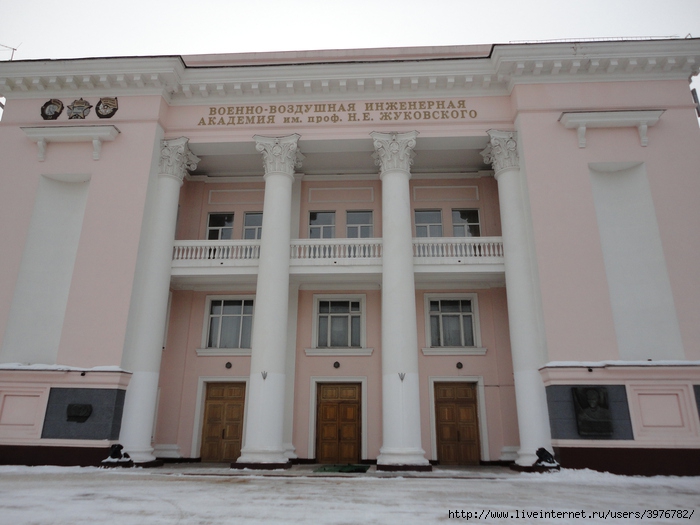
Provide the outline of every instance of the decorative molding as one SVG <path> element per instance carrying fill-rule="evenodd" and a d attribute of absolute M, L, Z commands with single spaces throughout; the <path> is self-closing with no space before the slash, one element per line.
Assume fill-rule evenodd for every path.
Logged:
<path fill-rule="evenodd" d="M 188 147 L 189 138 L 181 137 L 180 138 L 168 140 L 163 140 L 161 144 L 160 171 L 161 175 L 175 178 L 182 184 L 185 175 L 187 170 L 194 171 L 200 159 L 191 152 Z"/>
<path fill-rule="evenodd" d="M 403 133 L 386 133 L 374 132 L 370 134 L 374 142 L 375 153 L 373 155 L 376 165 L 380 167 L 380 177 L 384 175 L 387 171 L 400 170 L 409 173 L 415 154 L 413 150 L 416 144 L 417 131 Z"/>
<path fill-rule="evenodd" d="M 197 348 L 196 351 L 197 356 L 201 357 L 218 356 L 249 356 L 253 354 L 251 348 Z"/>
<path fill-rule="evenodd" d="M 479 347 L 433 347 L 431 348 L 423 348 L 422 351 L 424 355 L 429 356 L 482 356 L 487 354 L 487 348 Z"/>
<path fill-rule="evenodd" d="M 172 104 L 211 104 L 211 94 L 224 101 L 283 100 L 333 100 L 354 94 L 358 100 L 374 100 L 378 93 L 367 86 L 381 87 L 381 79 L 392 78 L 392 97 L 414 97 L 417 91 L 429 91 L 434 96 L 479 96 L 485 93 L 508 95 L 515 84 L 675 79 L 685 79 L 698 72 L 700 65 L 700 48 L 698 39 L 649 39 L 626 41 L 551 42 L 393 49 L 352 50 L 307 52 L 301 59 L 298 53 L 267 53 L 224 55 L 98 58 L 86 60 L 14 61 L 0 63 L 0 96 L 19 98 L 51 97 L 60 93 L 64 98 L 159 94 Z"/>
<path fill-rule="evenodd" d="M 23 127 L 21 128 L 29 139 L 37 143 L 38 149 L 38 157 L 39 161 L 44 161 L 46 157 L 46 150 L 49 142 L 63 143 L 74 142 L 92 142 L 93 146 L 93 160 L 99 160 L 101 152 L 102 141 L 114 141 L 120 132 L 115 126 L 109 125 L 103 125 L 99 126 L 62 126 L 40 127 Z"/>
<path fill-rule="evenodd" d="M 374 349 L 372 348 L 349 347 L 337 348 L 327 348 L 306 348 L 305 351 L 306 356 L 372 356 Z"/>
<path fill-rule="evenodd" d="M 256 135 L 253 137 L 256 142 L 256 150 L 262 153 L 263 157 L 263 164 L 265 171 L 265 176 L 271 173 L 282 173 L 290 176 L 294 175 L 295 168 L 301 168 L 304 157 L 298 149 L 298 141 L 301 135 L 295 134 L 282 137 L 267 137 Z"/>
<path fill-rule="evenodd" d="M 647 128 L 656 124 L 665 110 L 640 110 L 638 111 L 613 111 L 591 112 L 563 112 L 558 121 L 567 128 L 577 130 L 579 148 L 586 148 L 586 129 L 591 128 L 607 128 L 636 127 L 639 133 L 641 147 L 648 146 Z"/>
<path fill-rule="evenodd" d="M 517 132 L 511 131 L 505 131 L 489 130 L 488 133 L 491 139 L 490 144 L 481 153 L 486 164 L 492 164 L 496 177 L 506 170 L 513 169 L 519 169 L 519 158 L 517 150 Z"/>

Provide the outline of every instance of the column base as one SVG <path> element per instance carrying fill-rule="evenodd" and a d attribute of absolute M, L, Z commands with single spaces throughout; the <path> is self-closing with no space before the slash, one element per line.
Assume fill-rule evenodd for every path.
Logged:
<path fill-rule="evenodd" d="M 429 462 L 424 456 L 425 452 L 421 449 L 399 449 L 389 450 L 384 448 L 380 450 L 380 454 L 377 458 L 377 470 L 425 470 L 430 471 L 432 468 Z"/>
<path fill-rule="evenodd" d="M 291 468 L 292 464 L 291 462 L 281 463 L 246 463 L 236 461 L 238 462 L 231 463 L 230 468 L 235 469 L 269 470 L 286 469 Z"/>
<path fill-rule="evenodd" d="M 244 449 L 241 455 L 235 463 L 240 464 L 274 464 L 283 465 L 289 463 L 289 459 L 285 454 L 285 450 L 246 450 Z"/>
<path fill-rule="evenodd" d="M 290 443 L 286 443 L 283 445 L 285 449 L 284 454 L 284 455 L 287 459 L 292 460 L 298 459 L 298 457 L 295 452 L 295 447 Z"/>

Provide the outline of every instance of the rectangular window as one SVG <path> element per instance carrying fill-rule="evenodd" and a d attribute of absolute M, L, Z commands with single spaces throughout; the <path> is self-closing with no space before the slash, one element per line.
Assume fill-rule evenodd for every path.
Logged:
<path fill-rule="evenodd" d="M 251 348 L 251 342 L 253 315 L 253 299 L 212 299 L 210 303 L 207 343 L 207 348 Z"/>
<path fill-rule="evenodd" d="M 416 237 L 443 237 L 442 227 L 441 210 L 415 210 Z"/>
<path fill-rule="evenodd" d="M 371 238 L 373 235 L 373 230 L 372 211 L 347 211 L 346 230 L 346 238 Z"/>
<path fill-rule="evenodd" d="M 335 238 L 335 212 L 310 212 L 309 229 L 309 238 L 313 239 L 324 238 Z"/>
<path fill-rule="evenodd" d="M 431 347 L 470 347 L 475 346 L 475 337 L 474 316 L 471 299 L 430 299 L 429 304 Z"/>
<path fill-rule="evenodd" d="M 233 223 L 234 213 L 211 213 L 208 218 L 207 237 L 208 240 L 214 240 L 233 239 Z"/>
<path fill-rule="evenodd" d="M 464 209 L 462 210 L 452 210 L 453 234 L 454 237 L 480 237 L 479 211 L 476 209 Z"/>
<path fill-rule="evenodd" d="M 262 219 L 263 215 L 262 212 L 245 212 L 244 227 L 244 239 L 261 239 L 262 223 Z"/>
<path fill-rule="evenodd" d="M 318 305 L 318 321 L 317 347 L 361 347 L 361 300 L 319 300 Z"/>

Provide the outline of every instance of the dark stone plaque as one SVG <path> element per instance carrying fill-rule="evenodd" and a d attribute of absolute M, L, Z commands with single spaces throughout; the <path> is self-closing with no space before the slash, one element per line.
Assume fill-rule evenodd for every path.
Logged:
<path fill-rule="evenodd" d="M 606 387 L 598 387 L 589 386 L 585 387 L 573 387 L 572 392 L 576 416 L 578 434 L 583 437 L 594 437 L 599 438 L 612 437 L 613 431 L 612 416 L 609 408 L 608 397 L 608 393 Z"/>

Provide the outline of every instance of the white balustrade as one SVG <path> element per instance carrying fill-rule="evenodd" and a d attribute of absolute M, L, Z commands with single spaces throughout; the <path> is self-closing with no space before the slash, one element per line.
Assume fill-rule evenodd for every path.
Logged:
<path fill-rule="evenodd" d="M 414 257 L 419 258 L 470 258 L 503 257 L 503 243 L 501 237 L 459 237 L 455 238 L 413 238 Z"/>
<path fill-rule="evenodd" d="M 367 239 L 293 239 L 290 245 L 290 258 L 292 264 L 332 264 L 332 261 L 344 260 L 347 265 L 352 265 L 354 260 L 359 264 L 376 264 L 383 256 L 383 246 L 381 237 Z M 227 265 L 245 265 L 256 264 L 260 254 L 260 242 L 256 240 L 188 240 L 174 242 L 173 263 L 177 267 L 190 266 L 207 266 L 216 261 L 217 265 L 227 261 Z M 503 259 L 503 243 L 501 237 L 467 237 L 465 238 L 413 238 L 413 257 L 428 264 L 440 264 L 439 259 L 469 259 L 476 263 Z"/>
<path fill-rule="evenodd" d="M 173 261 L 200 261 L 223 260 L 245 260 L 258 259 L 260 254 L 260 241 L 238 240 L 193 240 L 189 241 L 174 241 Z"/>
<path fill-rule="evenodd" d="M 378 238 L 370 238 L 368 239 L 302 239 L 292 240 L 291 247 L 290 256 L 292 260 L 338 259 L 361 259 L 382 258 L 382 240 Z"/>

